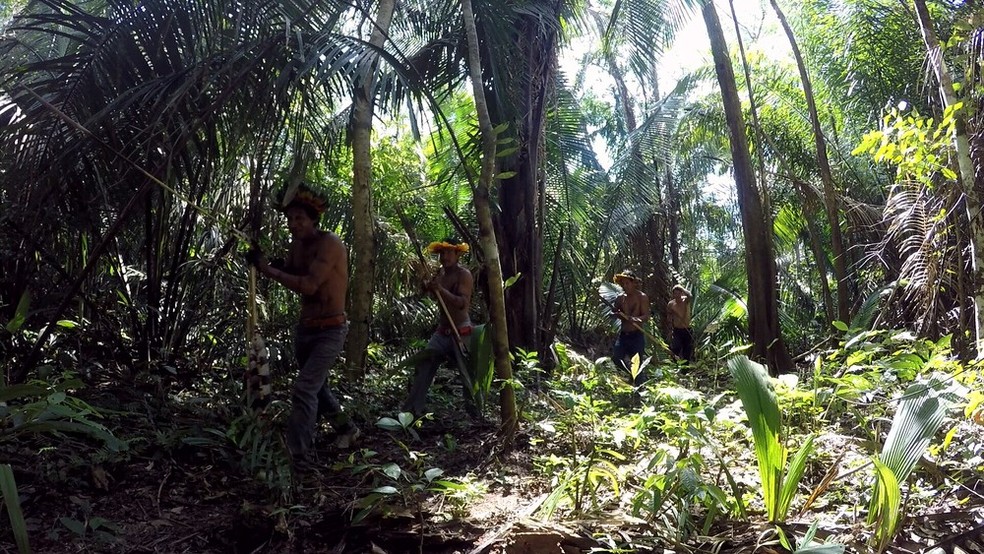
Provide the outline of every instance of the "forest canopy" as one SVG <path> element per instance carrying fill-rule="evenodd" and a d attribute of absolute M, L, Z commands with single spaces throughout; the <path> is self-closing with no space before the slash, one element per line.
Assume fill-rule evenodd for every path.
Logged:
<path fill-rule="evenodd" d="M 146 551 L 548 552 L 752 551 L 758 543 L 782 552 L 914 552 L 934 545 L 948 553 L 981 533 L 982 373 L 984 302 L 984 127 L 980 113 L 983 13 L 975 3 L 914 1 L 469 0 L 346 2 L 298 0 L 17 0 L 0 6 L 0 445 L 1 542 L 19 550 Z M 297 333 L 310 321 L 343 330 L 336 364 L 323 370 L 349 427 L 317 424 L 323 405 L 314 400 L 314 481 L 300 479 L 292 433 L 305 360 Z M 427 409 L 403 399 L 434 351 L 448 355 L 423 388 Z M 306 199 L 315 231 L 296 225 L 298 199 Z M 314 236 L 337 238 L 337 246 L 311 247 Z M 169 490 L 180 473 L 189 483 Z"/>

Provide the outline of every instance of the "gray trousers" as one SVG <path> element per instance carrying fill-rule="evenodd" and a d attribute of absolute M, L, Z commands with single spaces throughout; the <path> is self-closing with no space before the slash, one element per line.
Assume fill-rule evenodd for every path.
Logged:
<path fill-rule="evenodd" d="M 328 373 L 343 348 L 348 329 L 347 325 L 325 329 L 296 327 L 294 339 L 295 355 L 299 370 L 293 385 L 292 396 L 292 408 L 287 423 L 287 445 L 293 458 L 300 459 L 306 456 L 313 443 L 319 417 L 326 414 L 332 426 L 338 433 L 350 430 L 353 425 L 344 412 L 339 402 L 332 392 L 327 381 Z"/>
<path fill-rule="evenodd" d="M 427 394 L 439 367 L 446 361 L 455 364 L 463 363 L 462 355 L 455 343 L 455 337 L 435 332 L 431 337 L 424 351 L 425 357 L 417 364 L 408 397 L 403 406 L 403 410 L 419 416 L 425 413 Z M 464 382 L 462 384 L 466 410 L 470 413 L 476 410 L 471 394 Z"/>

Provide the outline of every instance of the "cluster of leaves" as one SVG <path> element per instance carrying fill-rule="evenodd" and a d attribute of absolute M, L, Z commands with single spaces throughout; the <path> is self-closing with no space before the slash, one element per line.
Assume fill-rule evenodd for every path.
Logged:
<path fill-rule="evenodd" d="M 848 335 L 842 345 L 818 358 L 812 378 L 801 383 L 797 378 L 770 379 L 762 367 L 739 356 L 729 362 L 737 397 L 727 391 L 713 397 L 681 385 L 689 379 L 668 366 L 649 365 L 651 380 L 638 392 L 627 383 L 629 376 L 616 375 L 606 358 L 593 363 L 565 349 L 565 364 L 551 383 L 549 417 L 533 416 L 538 423 L 535 444 L 547 449 L 535 459 L 538 472 L 550 479 L 551 491 L 540 510 L 541 517 L 587 517 L 601 513 L 625 512 L 649 522 L 648 536 L 618 543 L 624 549 L 683 541 L 707 534 L 723 517 L 783 522 L 793 514 L 802 514 L 826 494 L 869 498 L 866 523 L 873 550 L 884 551 L 898 533 L 905 491 L 919 457 L 952 443 L 961 419 L 953 419 L 953 407 L 968 406 L 967 415 L 974 411 L 974 396 L 967 394 L 981 378 L 977 368 L 958 363 L 950 354 L 949 340 L 929 341 L 904 332 L 881 331 Z M 854 453 L 861 462 L 868 457 L 872 487 L 868 492 L 851 483 L 836 483 L 815 473 L 818 441 L 830 440 L 841 432 L 882 448 Z M 825 516 L 817 511 L 810 538 L 789 536 L 780 526 L 773 527 L 772 539 L 794 551 L 797 542 L 804 552 L 844 552 L 844 546 L 828 545 L 806 548 Z M 748 470 L 747 452 L 754 451 L 758 460 L 758 480 Z M 872 424 L 894 413 L 889 429 Z M 797 455 L 788 458 L 787 444 L 799 444 Z M 915 497 L 908 499 L 907 510 L 919 510 Z M 951 425 L 945 438 L 939 436 L 947 421 Z M 700 373 L 721 371 L 702 365 Z M 958 465 L 970 470 L 967 457 Z"/>

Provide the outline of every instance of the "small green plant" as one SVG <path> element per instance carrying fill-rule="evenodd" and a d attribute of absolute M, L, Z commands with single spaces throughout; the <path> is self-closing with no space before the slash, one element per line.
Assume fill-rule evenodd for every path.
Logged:
<path fill-rule="evenodd" d="M 780 438 L 782 433 L 781 416 L 775 394 L 769 382 L 765 368 L 743 356 L 737 356 L 729 361 L 729 368 L 735 380 L 737 393 L 745 410 L 752 432 L 759 470 L 763 496 L 769 521 L 775 523 L 785 521 L 796 489 L 805 469 L 807 457 L 812 453 L 814 436 L 810 435 L 803 442 L 798 452 L 787 466 L 788 451 Z"/>
<path fill-rule="evenodd" d="M 487 493 L 488 489 L 486 484 L 470 474 L 457 481 L 442 479 L 434 480 L 429 490 L 441 494 L 449 506 L 450 516 L 457 518 L 462 518 L 468 515 L 468 508 L 472 503 L 481 498 Z"/>
<path fill-rule="evenodd" d="M 288 457 L 279 434 L 275 430 L 273 421 L 252 410 L 247 410 L 231 420 L 226 428 L 209 427 L 204 429 L 182 430 L 158 438 L 164 448 L 174 448 L 181 445 L 197 447 L 217 455 L 231 467 L 240 469 L 244 474 L 263 483 L 273 491 L 284 494 L 291 486 L 291 476 Z"/>
<path fill-rule="evenodd" d="M 74 496 L 69 496 L 69 500 L 76 509 L 76 517 L 64 516 L 58 519 L 63 528 L 71 532 L 74 541 L 83 542 L 91 540 L 104 545 L 114 543 L 121 529 L 118 525 L 111 521 L 101 517 L 93 515 L 93 510 L 90 502 L 86 499 Z M 53 538 L 57 538 L 60 533 L 56 529 L 52 533 Z"/>
<path fill-rule="evenodd" d="M 880 455 L 874 459 L 876 474 L 868 516 L 868 523 L 875 525 L 874 539 L 879 552 L 884 552 L 893 539 L 901 519 L 901 484 L 905 482 L 932 439 L 939 430 L 949 409 L 961 401 L 961 386 L 943 375 L 935 375 L 928 380 L 910 385 L 903 394 Z"/>
<path fill-rule="evenodd" d="M 355 474 L 367 474 L 371 476 L 372 490 L 358 502 L 359 511 L 353 514 L 353 521 L 358 523 L 374 511 L 387 511 L 395 504 L 412 507 L 423 523 L 423 502 L 427 492 L 438 492 L 452 497 L 456 491 L 466 491 L 469 485 L 449 480 L 438 480 L 444 473 L 443 469 L 427 465 L 428 454 L 410 448 L 406 439 L 420 439 L 415 428 L 422 424 L 422 420 L 416 420 L 410 412 L 401 412 L 396 418 L 384 417 L 377 420 L 377 427 L 402 434 L 401 438 L 393 438 L 394 442 L 401 447 L 404 457 L 398 462 L 375 462 L 376 452 L 366 449 L 350 454 L 345 463 L 336 464 L 335 469 L 348 469 Z M 468 496 L 463 492 L 462 497 Z"/>

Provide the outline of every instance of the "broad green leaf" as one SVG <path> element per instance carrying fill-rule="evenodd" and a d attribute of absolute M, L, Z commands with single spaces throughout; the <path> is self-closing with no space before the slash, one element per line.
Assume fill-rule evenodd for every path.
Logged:
<path fill-rule="evenodd" d="M 873 462 L 876 469 L 876 497 L 879 501 L 873 507 L 873 511 L 869 513 L 869 523 L 876 523 L 875 538 L 878 544 L 878 551 L 883 553 L 893 538 L 901 518 L 901 494 L 899 482 L 892 470 L 877 458 L 873 458 Z"/>
<path fill-rule="evenodd" d="M 31 296 L 29 290 L 25 289 L 20 298 L 13 316 L 5 327 L 8 332 L 13 333 L 17 332 L 26 320 L 31 300 Z"/>
<path fill-rule="evenodd" d="M 769 521 L 778 521 L 784 514 L 779 514 L 782 473 L 786 458 L 785 448 L 779 441 L 781 420 L 776 398 L 769 382 L 767 372 L 763 366 L 750 360 L 744 356 L 737 356 L 729 360 L 728 365 L 735 380 L 736 390 L 747 415 L 749 424 L 752 430 L 755 450 L 758 463 L 763 496 Z"/>
<path fill-rule="evenodd" d="M 382 466 L 381 471 L 388 477 L 393 480 L 398 480 L 402 473 L 401 468 L 395 463 L 389 463 Z"/>
<path fill-rule="evenodd" d="M 18 551 L 22 554 L 27 554 L 31 552 L 28 535 L 13 471 L 9 464 L 0 464 L 0 495 L 2 495 Z"/>
<path fill-rule="evenodd" d="M 807 461 L 814 448 L 814 436 L 810 435 L 806 439 L 788 466 L 787 471 L 782 483 L 782 487 L 780 495 L 780 503 L 778 512 L 783 518 L 788 512 L 800 481 L 805 470 Z"/>
<path fill-rule="evenodd" d="M 60 517 L 59 520 L 65 527 L 74 533 L 80 536 L 84 536 L 86 529 L 86 524 L 73 518 L 65 517 Z"/>
<path fill-rule="evenodd" d="M 381 428 L 391 431 L 397 431 L 403 429 L 404 427 L 400 422 L 392 418 L 388 417 L 382 417 L 377 421 L 376 425 Z"/>

